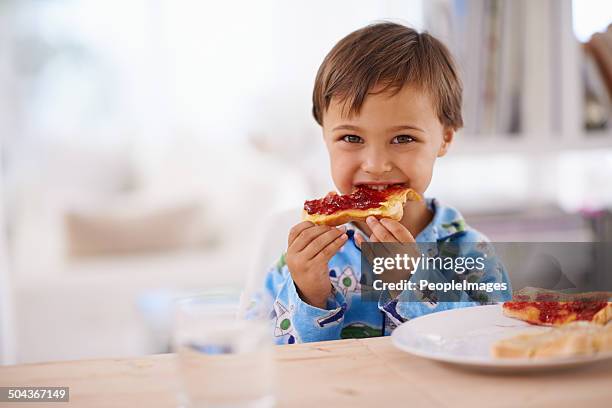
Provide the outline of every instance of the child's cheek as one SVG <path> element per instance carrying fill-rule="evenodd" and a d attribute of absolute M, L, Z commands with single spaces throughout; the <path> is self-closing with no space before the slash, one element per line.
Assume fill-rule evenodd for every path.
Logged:
<path fill-rule="evenodd" d="M 352 187 L 352 180 L 353 178 L 348 166 L 343 166 L 341 162 L 336 163 L 332 163 L 332 178 L 335 185 L 339 191 L 343 194 L 349 193 Z"/>
<path fill-rule="evenodd" d="M 407 163 L 405 172 L 410 178 L 415 189 L 423 191 L 427 188 L 431 180 L 435 158 L 432 158 L 420 156 L 415 158 Z"/>

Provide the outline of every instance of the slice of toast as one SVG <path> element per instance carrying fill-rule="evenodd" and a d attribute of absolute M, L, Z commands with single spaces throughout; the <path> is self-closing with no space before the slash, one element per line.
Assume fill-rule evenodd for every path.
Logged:
<path fill-rule="evenodd" d="M 601 309 L 597 306 L 601 302 L 583 301 L 577 301 L 573 302 L 506 302 L 503 307 L 503 315 L 537 325 L 552 326 L 561 326 L 576 321 L 586 321 L 601 325 L 607 324 L 612 318 L 612 302 L 602 303 Z M 582 307 L 586 307 L 594 305 L 599 309 L 591 314 L 583 314 L 578 310 L 572 310 Z M 544 305 L 548 312 L 542 310 L 541 305 Z M 554 311 L 554 316 L 551 315 Z"/>
<path fill-rule="evenodd" d="M 504 303 L 502 310 L 504 315 L 534 324 L 559 326 L 576 321 L 587 321 L 602 325 L 607 324 L 612 318 L 612 302 L 609 301 L 612 296 L 612 292 L 598 292 L 566 293 L 538 288 L 526 287 L 514 293 L 512 301 Z"/>
<path fill-rule="evenodd" d="M 527 333 L 500 340 L 493 344 L 490 351 L 495 358 L 542 358 L 567 357 L 600 353 L 612 352 L 612 324 L 603 326 L 582 321 L 570 323 L 561 327 L 552 328 L 542 333 Z"/>
<path fill-rule="evenodd" d="M 379 218 L 389 218 L 398 221 L 402 219 L 404 203 L 408 200 L 413 201 L 422 201 L 421 196 L 415 191 L 409 188 L 398 189 L 387 196 L 385 200 L 375 207 L 364 209 L 352 208 L 335 211 L 329 214 L 321 213 L 316 213 L 310 214 L 305 208 L 303 211 L 303 220 L 312 222 L 318 225 L 338 226 L 353 221 L 364 221 L 367 217 L 372 216 Z M 336 193 L 330 193 L 321 201 L 329 198 L 333 199 Z M 349 195 L 341 197 L 351 197 Z"/>

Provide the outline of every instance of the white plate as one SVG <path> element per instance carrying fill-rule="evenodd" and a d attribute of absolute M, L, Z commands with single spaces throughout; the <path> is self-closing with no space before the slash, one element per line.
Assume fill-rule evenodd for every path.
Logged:
<path fill-rule="evenodd" d="M 612 359 L 612 353 L 562 358 L 540 359 L 498 359 L 490 356 L 490 347 L 494 341 L 521 333 L 547 331 L 547 327 L 534 326 L 524 322 L 506 317 L 502 313 L 501 304 L 456 309 L 434 313 L 410 320 L 402 324 L 393 331 L 392 340 L 395 346 L 402 350 L 424 358 L 473 368 L 508 371 L 566 367 L 579 365 Z"/>

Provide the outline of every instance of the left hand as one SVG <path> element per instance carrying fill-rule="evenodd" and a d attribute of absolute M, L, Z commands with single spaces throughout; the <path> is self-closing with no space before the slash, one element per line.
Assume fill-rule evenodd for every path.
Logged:
<path fill-rule="evenodd" d="M 403 245 L 402 247 L 407 255 L 411 257 L 417 257 L 421 256 L 420 251 L 413 236 L 407 228 L 399 222 L 391 219 L 385 218 L 379 220 L 372 216 L 365 220 L 372 233 L 368 241 L 373 243 L 412 244 L 415 245 Z M 388 270 L 380 277 L 386 282 L 398 282 L 402 279 L 409 279 L 412 275 L 412 271 L 401 270 L 399 271 Z M 359 248 L 365 239 L 359 234 L 355 234 L 355 240 Z M 387 251 L 390 257 L 398 253 L 396 244 L 393 248 Z M 393 298 L 399 295 L 400 291 L 390 291 Z"/>

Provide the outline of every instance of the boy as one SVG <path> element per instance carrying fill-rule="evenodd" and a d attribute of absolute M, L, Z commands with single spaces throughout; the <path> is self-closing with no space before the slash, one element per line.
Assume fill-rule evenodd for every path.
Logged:
<path fill-rule="evenodd" d="M 333 180 L 340 193 L 349 194 L 356 185 L 379 189 L 391 184 L 405 184 L 423 196 L 430 182 L 436 158 L 445 155 L 452 143 L 455 131 L 463 126 L 461 111 L 462 87 L 450 54 L 444 45 L 430 35 L 397 24 L 385 22 L 371 25 L 351 33 L 337 44 L 324 59 L 316 77 L 313 95 L 313 114 L 323 131 L 323 136 L 329 155 Z M 351 223 L 340 227 L 318 226 L 306 221 L 296 225 L 289 231 L 287 252 L 265 278 L 266 289 L 273 299 L 275 326 L 274 333 L 277 343 L 293 343 L 390 334 L 395 326 L 409 319 L 431 312 L 480 304 L 476 301 L 504 300 L 511 295 L 506 272 L 494 257 L 488 256 L 486 268 L 466 271 L 462 278 L 472 282 L 504 282 L 509 286 L 495 298 L 463 292 L 457 302 L 439 302 L 433 297 L 415 297 L 415 291 L 383 292 L 376 303 L 362 298 L 361 254 L 360 247 L 363 242 L 422 243 L 455 242 L 465 254 L 478 255 L 479 249 L 486 253 L 486 237 L 466 225 L 459 212 L 431 198 L 419 202 L 409 201 L 405 204 L 403 218 L 399 221 L 370 217 L 364 222 Z"/>

